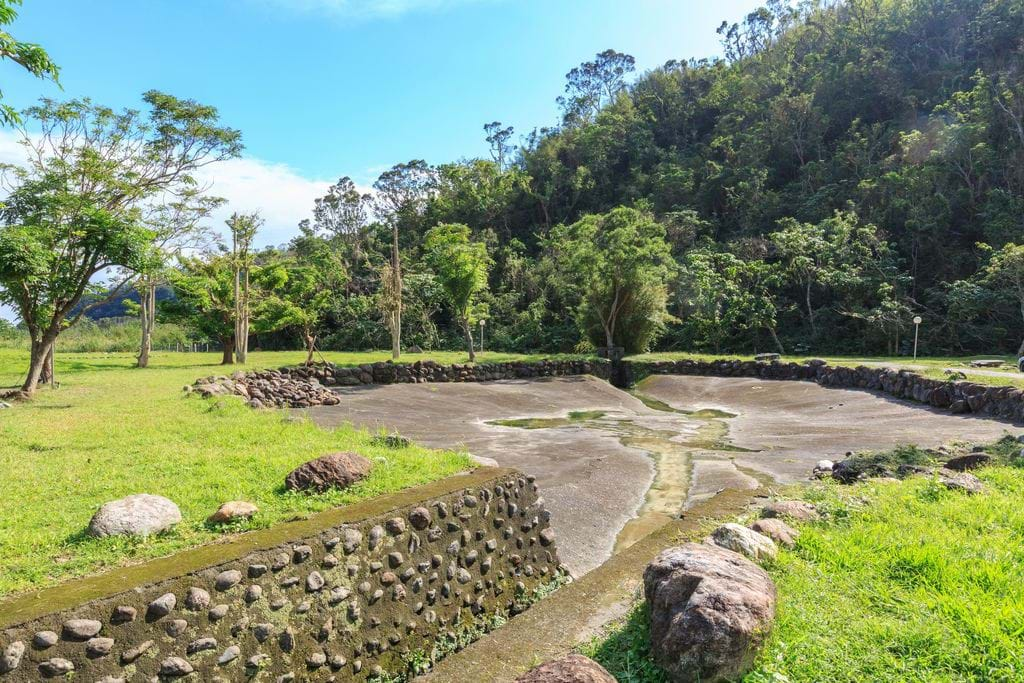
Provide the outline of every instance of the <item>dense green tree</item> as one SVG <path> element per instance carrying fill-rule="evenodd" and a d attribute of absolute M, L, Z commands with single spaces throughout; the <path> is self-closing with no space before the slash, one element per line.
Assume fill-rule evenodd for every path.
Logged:
<path fill-rule="evenodd" d="M 483 242 L 472 242 L 470 227 L 460 224 L 444 224 L 433 227 L 426 235 L 424 249 L 426 260 L 446 294 L 463 331 L 470 362 L 476 361 L 471 326 L 473 320 L 474 306 L 480 295 L 487 287 L 487 274 L 492 261 Z"/>
<path fill-rule="evenodd" d="M 322 241 L 317 249 L 308 251 L 301 258 L 287 257 L 271 261 L 282 272 L 279 279 L 260 303 L 260 319 L 271 321 L 273 329 L 294 328 L 300 332 L 307 352 L 307 365 L 313 362 L 316 346 L 324 321 L 331 310 L 347 279 L 345 269 L 328 243 Z"/>
<path fill-rule="evenodd" d="M 583 331 L 588 331 L 588 318 L 596 317 L 600 324 L 601 335 L 594 342 L 608 347 L 625 346 L 630 352 L 644 349 L 665 316 L 665 299 L 662 293 L 675 267 L 663 227 L 648 214 L 635 208 L 619 207 L 605 214 L 590 215 L 568 226 L 558 226 L 552 231 L 551 246 L 563 272 L 565 284 L 577 291 L 580 302 L 576 314 Z M 637 327 L 641 320 L 651 321 L 656 327 Z"/>
<path fill-rule="evenodd" d="M 241 148 L 239 132 L 218 125 L 217 109 L 150 90 L 143 96 L 150 109 L 147 117 L 132 109 L 119 113 L 81 99 L 63 103 L 47 100 L 25 112 L 37 129 L 20 131 L 29 156 L 25 166 L 6 169 L 13 188 L 4 206 L 0 228 L 0 297 L 15 308 L 28 329 L 31 341 L 30 367 L 22 389 L 28 394 L 34 393 L 60 331 L 78 321 L 93 307 L 124 294 L 136 270 L 145 267 L 156 235 L 143 224 L 142 206 L 160 195 L 182 193 L 195 186 L 194 171 L 207 164 L 239 154 Z M 116 267 L 129 274 L 114 282 L 107 282 L 102 277 Z"/>
<path fill-rule="evenodd" d="M 993 292 L 1008 299 L 1014 303 L 1024 323 L 1024 246 L 1012 243 L 1007 243 L 1000 249 L 993 252 L 987 264 L 982 272 L 981 283 Z M 1018 355 L 1024 356 L 1024 339 L 1016 351 Z"/>

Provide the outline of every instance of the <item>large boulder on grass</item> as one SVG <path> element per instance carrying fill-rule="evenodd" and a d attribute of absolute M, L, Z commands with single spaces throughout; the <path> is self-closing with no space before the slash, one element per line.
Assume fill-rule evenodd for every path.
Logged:
<path fill-rule="evenodd" d="M 173 501 L 160 496 L 148 494 L 134 494 L 123 498 L 105 503 L 95 514 L 89 524 L 87 531 L 90 536 L 101 537 L 129 535 L 127 536 L 145 536 L 165 531 L 181 521 L 182 517 L 179 508 Z"/>
<path fill-rule="evenodd" d="M 582 655 L 576 654 L 571 654 L 543 664 L 516 679 L 516 683 L 616 683 L 616 679 L 598 663 Z"/>
<path fill-rule="evenodd" d="M 338 452 L 323 456 L 300 465 L 286 476 L 285 485 L 288 490 L 322 492 L 335 488 L 343 489 L 365 478 L 369 473 L 372 465 L 370 461 L 360 455 L 349 452 Z"/>
<path fill-rule="evenodd" d="M 750 668 L 774 621 L 776 604 L 776 589 L 771 579 L 763 569 L 735 552 L 709 544 L 688 543 L 662 552 L 646 568 L 644 574 L 644 592 L 650 611 L 651 650 L 654 660 L 669 673 L 673 680 L 708 683 L 739 678 Z"/>

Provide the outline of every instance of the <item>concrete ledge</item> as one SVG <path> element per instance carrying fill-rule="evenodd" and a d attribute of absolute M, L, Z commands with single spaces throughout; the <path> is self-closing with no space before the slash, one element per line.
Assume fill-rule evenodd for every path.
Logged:
<path fill-rule="evenodd" d="M 0 682 L 28 681 L 74 675 L 88 681 L 137 679 L 244 680 L 258 674 L 284 680 L 354 680 L 404 673 L 411 658 L 429 657 L 441 641 L 480 631 L 477 626 L 515 613 L 527 605 L 535 589 L 556 578 L 560 570 L 553 537 L 532 479 L 508 468 L 481 468 L 474 471 L 313 516 L 137 565 L 78 580 L 0 603 Z"/>

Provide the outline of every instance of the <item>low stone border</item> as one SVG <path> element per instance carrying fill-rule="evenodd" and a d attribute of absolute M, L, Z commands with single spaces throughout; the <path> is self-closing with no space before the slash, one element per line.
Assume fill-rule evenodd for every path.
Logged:
<path fill-rule="evenodd" d="M 251 533 L 142 564 L 67 583 L 0 604 L 0 680 L 4 683 L 73 676 L 90 682 L 145 679 L 242 680 L 261 673 L 260 680 L 357 680 L 405 672 L 412 661 L 424 662 L 527 606 L 538 589 L 562 576 L 552 533 L 532 479 L 510 469 L 482 468 L 474 472 Z"/>
<path fill-rule="evenodd" d="M 352 367 L 338 366 L 330 363 L 307 366 L 288 366 L 277 369 L 235 373 L 230 376 L 213 376 L 201 379 L 184 390 L 205 396 L 234 395 L 243 396 L 253 408 L 274 407 L 308 407 L 318 405 L 336 405 L 340 399 L 328 387 L 383 384 L 437 382 L 475 382 L 562 376 L 593 375 L 607 380 L 610 373 L 610 363 L 601 359 L 585 360 L 560 360 L 520 361 L 502 363 L 460 364 L 444 365 L 428 359 L 407 364 L 386 361 Z"/>
<path fill-rule="evenodd" d="M 973 413 L 1018 422 L 1024 422 L 1024 391 L 1010 386 L 993 386 L 964 381 L 946 381 L 927 378 L 907 370 L 859 366 L 854 368 L 829 366 L 824 360 L 811 360 L 804 363 L 731 360 L 702 361 L 685 359 L 677 361 L 661 361 L 645 362 L 623 361 L 625 372 L 624 380 L 631 384 L 649 375 L 689 375 L 731 377 L 752 377 L 761 379 L 813 381 L 825 387 L 850 388 L 877 391 L 897 398 L 914 401 L 957 414 Z"/>

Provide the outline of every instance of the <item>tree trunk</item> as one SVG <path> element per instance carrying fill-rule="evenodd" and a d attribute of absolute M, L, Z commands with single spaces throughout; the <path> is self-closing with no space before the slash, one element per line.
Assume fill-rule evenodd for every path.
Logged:
<path fill-rule="evenodd" d="M 234 365 L 234 359 L 235 343 L 233 337 L 223 337 L 221 340 L 223 353 L 222 354 L 222 361 L 221 365 Z"/>
<path fill-rule="evenodd" d="M 476 358 L 470 324 L 468 318 L 463 318 L 462 323 L 464 334 L 469 356 L 469 362 L 474 363 Z"/>
<path fill-rule="evenodd" d="M 805 300 L 808 314 L 808 318 L 811 328 L 812 337 L 817 337 L 816 327 L 811 300 L 811 282 L 808 282 L 805 291 Z"/>
<path fill-rule="evenodd" d="M 31 344 L 29 372 L 22 386 L 22 391 L 30 395 L 35 393 L 42 378 L 47 365 L 52 359 L 52 348 L 57 334 L 51 335 L 47 334 L 38 339 L 33 339 Z"/>
<path fill-rule="evenodd" d="M 40 380 L 40 384 L 49 384 L 54 387 L 56 382 L 55 376 L 54 363 L 54 355 L 55 343 L 50 348 L 46 355 Z"/>
<path fill-rule="evenodd" d="M 247 360 L 249 329 L 249 292 L 250 288 L 248 267 L 246 267 L 244 277 L 239 285 L 240 274 L 236 274 L 236 311 L 235 356 L 238 363 L 245 364 Z"/>
<path fill-rule="evenodd" d="M 392 274 L 395 300 L 394 305 L 392 332 L 392 358 L 397 361 L 400 357 L 401 349 L 401 326 L 402 304 L 402 292 L 398 235 L 398 228 L 396 223 L 393 227 L 392 244 Z"/>
<path fill-rule="evenodd" d="M 306 365 L 308 366 L 313 364 L 314 357 L 316 336 L 308 333 L 305 336 L 307 348 L 307 354 Z"/>
<path fill-rule="evenodd" d="M 148 367 L 152 346 L 152 337 L 155 326 L 156 286 L 151 281 L 140 285 L 138 289 L 140 296 L 140 310 L 141 336 L 140 351 L 137 362 L 137 367 L 142 368 Z"/>
<path fill-rule="evenodd" d="M 780 354 L 785 354 L 785 350 L 779 338 L 778 337 L 775 329 L 769 326 L 768 330 L 775 344 L 777 349 Z"/>

